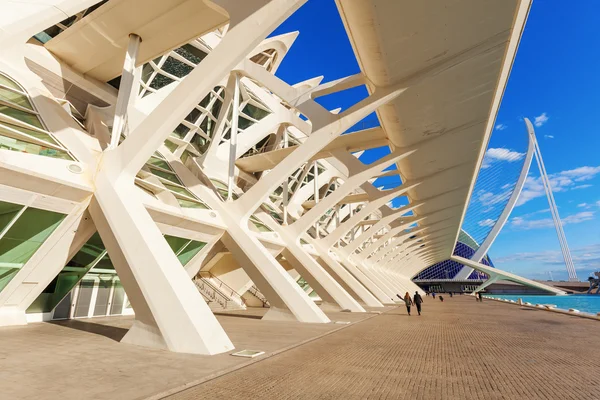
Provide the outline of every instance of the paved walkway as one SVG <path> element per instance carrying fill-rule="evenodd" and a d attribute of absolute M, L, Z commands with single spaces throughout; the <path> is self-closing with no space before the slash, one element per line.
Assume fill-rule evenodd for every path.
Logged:
<path fill-rule="evenodd" d="M 198 381 L 257 360 L 231 356 L 227 353 L 213 356 L 202 356 L 176 353 L 119 343 L 133 322 L 133 317 L 102 318 L 81 319 L 52 323 L 38 323 L 25 326 L 0 328 L 0 399 L 20 400 L 39 399 L 81 400 L 86 399 L 111 400 L 141 399 Z M 347 326 L 338 324 L 304 324 L 297 322 L 262 321 L 258 318 L 266 311 L 261 309 L 233 313 L 239 316 L 221 315 L 217 318 L 238 350 L 253 349 L 265 351 L 267 356 Z M 375 316 L 367 313 L 327 312 L 328 316 L 334 321 L 354 322 Z"/>
<path fill-rule="evenodd" d="M 354 325 L 314 341 L 171 396 L 169 400 L 202 399 L 416 399 L 599 399 L 598 379 L 600 375 L 600 322 L 489 301 L 477 304 L 472 297 L 456 296 L 443 303 L 426 298 L 423 316 L 407 316 L 404 309 L 397 309 Z"/>

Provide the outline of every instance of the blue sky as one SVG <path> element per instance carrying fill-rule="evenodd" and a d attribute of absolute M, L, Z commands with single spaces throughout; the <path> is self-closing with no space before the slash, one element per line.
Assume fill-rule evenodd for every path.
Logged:
<path fill-rule="evenodd" d="M 516 168 L 507 159 L 519 159 L 519 154 L 526 150 L 524 116 L 536 122 L 536 132 L 551 181 L 566 235 L 580 279 L 585 279 L 592 270 L 600 270 L 600 137 L 597 130 L 600 117 L 600 31 L 597 20 L 600 9 L 600 2 L 590 0 L 564 3 L 558 0 L 539 0 L 534 2 L 496 122 L 496 127 L 487 150 L 494 167 Z M 536 279 L 548 279 L 550 272 L 555 280 L 567 278 L 545 196 L 539 184 L 539 173 L 534 161 L 519 204 L 514 210 L 510 219 L 489 252 L 497 267 Z M 333 0 L 310 0 L 275 31 L 273 35 L 299 30 L 300 35 L 276 74 L 290 84 L 321 75 L 328 81 L 357 73 L 359 69 Z M 366 91 L 360 88 L 323 98 L 320 103 L 331 109 L 339 107 L 346 108 L 365 97 Z M 390 187 L 398 183 L 393 177 L 376 183 Z M 364 155 L 365 159 L 377 157 L 380 151 L 376 150 Z"/>

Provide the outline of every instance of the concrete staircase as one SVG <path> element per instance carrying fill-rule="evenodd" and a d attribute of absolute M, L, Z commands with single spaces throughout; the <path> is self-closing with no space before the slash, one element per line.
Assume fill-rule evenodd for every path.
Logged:
<path fill-rule="evenodd" d="M 194 281 L 194 282 L 200 293 L 208 304 L 212 311 L 218 311 L 233 310 L 246 309 L 245 301 L 239 294 L 229 287 L 223 282 L 213 275 L 209 273 L 201 273 Z"/>

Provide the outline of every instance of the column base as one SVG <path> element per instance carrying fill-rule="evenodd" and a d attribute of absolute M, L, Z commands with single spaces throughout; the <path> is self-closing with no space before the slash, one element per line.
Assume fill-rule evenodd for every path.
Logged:
<path fill-rule="evenodd" d="M 24 310 L 21 310 L 15 307 L 0 307 L 0 326 L 12 326 L 27 325 L 27 320 L 26 315 Z"/>

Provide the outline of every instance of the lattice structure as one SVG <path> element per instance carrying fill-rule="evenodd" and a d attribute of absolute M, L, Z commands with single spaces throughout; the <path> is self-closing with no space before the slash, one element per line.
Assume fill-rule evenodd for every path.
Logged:
<path fill-rule="evenodd" d="M 449 280 L 454 279 L 459 272 L 463 267 L 463 265 L 451 260 L 446 260 L 435 264 L 427 268 L 415 276 L 413 280 L 417 282 L 422 281 Z M 459 241 L 456 246 L 453 253 L 455 255 L 466 258 L 471 258 L 477 249 Z M 474 270 L 468 278 L 468 280 L 480 280 L 487 279 L 487 275 Z M 485 265 L 494 266 L 487 255 L 481 262 Z M 472 240 L 470 244 L 474 244 Z"/>

